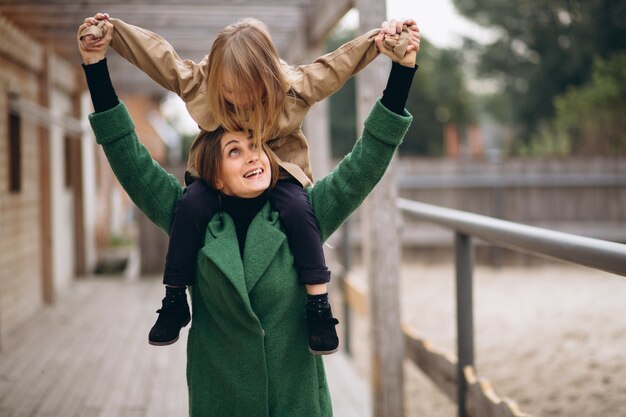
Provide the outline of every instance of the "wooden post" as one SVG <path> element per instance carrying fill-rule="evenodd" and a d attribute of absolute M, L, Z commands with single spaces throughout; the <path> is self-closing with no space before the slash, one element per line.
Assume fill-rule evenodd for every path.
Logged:
<path fill-rule="evenodd" d="M 458 417 L 467 417 L 466 402 L 467 383 L 464 376 L 464 372 L 465 366 L 474 366 L 473 315 L 473 262 L 472 241 L 470 236 L 462 233 L 456 232 L 455 237 L 456 292 L 457 308 L 457 341 L 458 361 L 457 366 L 458 388 L 457 392 L 458 398 Z"/>
<path fill-rule="evenodd" d="M 371 333 L 373 408 L 375 417 L 400 417 L 404 415 L 403 406 L 403 376 L 404 342 L 400 324 L 399 287 L 400 242 L 398 230 L 398 210 L 396 206 L 397 192 L 394 181 L 392 168 L 382 180 L 378 187 L 371 193 L 363 207 L 363 254 L 368 278 L 369 292 Z M 381 96 L 389 74 L 390 60 L 384 57 L 379 57 L 366 68 L 357 78 L 357 103 L 358 125 L 360 129 L 366 116 L 377 97 Z M 360 17 L 360 33 L 379 26 L 386 16 L 386 3 L 378 0 L 360 0 L 356 2 Z"/>
<path fill-rule="evenodd" d="M 75 216 L 74 217 L 74 224 L 75 276 L 80 278 L 85 276 L 87 272 L 85 247 L 86 243 L 85 230 L 84 195 L 83 161 L 82 142 L 82 135 L 73 136 L 71 158 L 73 203 Z M 72 116 L 77 119 L 80 119 L 81 112 L 80 107 L 80 102 L 81 92 L 79 87 L 80 83 L 79 78 L 84 76 L 77 71 L 74 78 L 75 79 L 74 90 L 72 93 Z"/>
<path fill-rule="evenodd" d="M 42 290 L 44 302 L 50 304 L 54 302 L 53 262 L 52 249 L 53 240 L 52 237 L 52 219 L 51 217 L 52 207 L 51 182 L 50 175 L 51 164 L 50 160 L 51 156 L 49 126 L 45 126 L 41 123 L 38 128 L 39 155 L 40 175 L 40 211 L 42 247 Z M 43 62 L 40 78 L 39 89 L 39 104 L 43 107 L 48 108 L 50 99 L 50 54 L 48 48 L 46 47 L 42 56 Z"/>
<path fill-rule="evenodd" d="M 304 129 L 310 145 L 309 151 L 313 174 L 315 179 L 321 178 L 330 172 L 330 122 L 328 114 L 328 100 L 321 100 L 311 107 L 304 122 Z M 321 44 L 309 45 L 308 50 L 310 51 L 307 62 L 311 62 L 318 57 L 325 54 Z M 307 49 L 303 45 L 302 49 Z"/>

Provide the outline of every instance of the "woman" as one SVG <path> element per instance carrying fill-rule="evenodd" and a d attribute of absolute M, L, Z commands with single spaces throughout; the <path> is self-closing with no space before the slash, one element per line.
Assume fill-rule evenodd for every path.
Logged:
<path fill-rule="evenodd" d="M 258 143 L 267 142 L 283 164 L 280 179 L 270 196 L 270 203 L 278 212 L 294 257 L 300 281 L 307 291 L 307 322 L 309 326 L 309 348 L 313 354 L 329 354 L 336 351 L 339 342 L 335 327 L 338 322 L 333 316 L 328 299 L 328 283 L 332 276 L 326 264 L 317 223 L 305 188 L 312 180 L 309 164 L 308 144 L 301 131 L 302 120 L 311 104 L 333 93 L 352 75 L 377 55 L 379 49 L 396 60 L 409 58 L 411 68 L 415 66 L 415 56 L 419 43 L 419 33 L 415 20 L 391 21 L 388 25 L 347 43 L 311 64 L 296 67 L 285 64 L 279 57 L 266 24 L 250 17 L 230 24 L 217 34 L 209 54 L 198 64 L 180 58 L 172 46 L 157 34 L 100 13 L 84 20 L 80 37 L 88 46 L 93 40 L 106 38 L 120 54 L 165 87 L 178 94 L 187 104 L 191 115 L 204 130 L 197 137 L 190 150 L 185 192 L 178 203 L 171 231 L 163 278 L 165 292 L 158 318 L 149 335 L 149 343 L 160 346 L 171 344 L 177 340 L 181 327 L 189 323 L 190 315 L 184 289 L 194 284 L 196 256 L 202 246 L 208 221 L 219 208 L 216 191 L 203 181 L 197 181 L 196 157 L 206 135 L 221 125 L 229 131 L 249 130 Z M 386 32 L 384 44 L 374 44 L 375 33 Z"/>
<path fill-rule="evenodd" d="M 195 417 L 220 416 L 331 416 L 332 410 L 322 359 L 309 353 L 305 320 L 306 291 L 298 283 L 293 257 L 277 214 L 267 202 L 267 194 L 278 173 L 267 148 L 257 149 L 245 134 L 219 130 L 206 143 L 218 150 L 206 149 L 199 161 L 203 171 L 201 175 L 221 192 L 222 211 L 211 218 L 206 232 L 204 245 L 198 257 L 196 283 L 191 293 L 193 320 L 188 339 L 187 363 L 190 415 Z M 324 241 L 357 208 L 383 175 L 412 118 L 404 108 L 414 70 L 394 64 L 385 92 L 366 120 L 362 137 L 334 171 L 307 190 Z M 183 191 L 175 177 L 167 173 L 153 160 L 137 138 L 132 120 L 112 87 L 104 59 L 107 45 L 85 50 L 78 43 L 85 69 L 95 111 L 89 118 L 98 143 L 102 145 L 112 168 L 120 182 L 140 209 L 164 231 L 169 232 L 176 204 Z M 220 157 L 212 162 L 209 157 L 219 152 Z"/>

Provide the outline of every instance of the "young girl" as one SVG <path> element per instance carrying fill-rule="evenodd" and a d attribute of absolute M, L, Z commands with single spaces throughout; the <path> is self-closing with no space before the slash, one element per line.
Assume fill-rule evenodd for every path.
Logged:
<path fill-rule="evenodd" d="M 247 19 L 228 26 L 215 39 L 210 53 L 198 64 L 180 59 L 170 44 L 156 34 L 115 19 L 110 24 L 108 15 L 99 14 L 84 21 L 92 25 L 81 33 L 81 38 L 90 34 L 97 39 L 85 38 L 84 42 L 93 46 L 108 42 L 118 53 L 141 69 L 166 88 L 176 93 L 184 100 L 191 115 L 202 129 L 191 148 L 186 179 L 188 185 L 177 206 L 171 232 L 164 276 L 166 292 L 158 318 L 149 335 L 149 343 L 156 345 L 167 345 L 176 342 L 181 328 L 189 324 L 190 316 L 185 293 L 186 286 L 193 284 L 196 255 L 201 247 L 208 222 L 222 204 L 217 193 L 197 176 L 197 152 L 208 133 L 222 127 L 228 131 L 247 131 L 256 143 L 267 142 L 281 165 L 281 178 L 269 195 L 271 204 L 278 211 L 290 245 L 300 280 L 307 292 L 307 322 L 309 330 L 309 350 L 314 354 L 328 354 L 337 351 L 338 341 L 335 326 L 338 322 L 332 315 L 327 292 L 330 273 L 326 267 L 317 224 L 304 187 L 311 185 L 312 177 L 308 159 L 308 146 L 300 127 L 303 118 L 311 105 L 334 92 L 352 75 L 369 63 L 380 51 L 413 68 L 419 43 L 419 34 L 414 21 L 399 22 L 393 21 L 344 45 L 334 52 L 320 58 L 310 65 L 291 68 L 280 60 L 265 25 L 255 19 Z M 240 177 L 241 184 L 253 183 L 264 173 L 253 170 Z M 245 230 L 239 237 L 241 256 L 245 259 Z M 383 32 L 388 35 L 383 47 L 381 39 L 375 46 L 374 38 Z M 242 210 L 241 217 L 254 210 Z"/>

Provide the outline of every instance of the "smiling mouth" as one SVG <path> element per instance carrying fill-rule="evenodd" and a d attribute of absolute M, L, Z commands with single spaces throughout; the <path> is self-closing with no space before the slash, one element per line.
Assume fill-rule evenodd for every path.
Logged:
<path fill-rule="evenodd" d="M 248 179 L 251 178 L 261 175 L 264 171 L 263 169 L 259 167 L 244 174 L 244 178 Z"/>

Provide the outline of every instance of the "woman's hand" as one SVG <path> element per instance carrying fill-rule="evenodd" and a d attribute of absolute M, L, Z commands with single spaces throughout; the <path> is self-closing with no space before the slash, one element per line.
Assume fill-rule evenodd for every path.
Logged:
<path fill-rule="evenodd" d="M 380 52 L 390 57 L 395 62 L 399 62 L 399 57 L 390 50 L 384 46 L 385 39 L 392 38 L 398 39 L 403 36 L 406 37 L 407 44 L 405 54 L 406 55 L 419 52 L 420 46 L 420 33 L 416 21 L 413 19 L 407 19 L 401 20 L 391 19 L 393 20 L 383 22 L 379 33 L 375 39 L 376 44 Z M 406 28 L 406 34 L 402 35 L 403 28 Z"/>
<path fill-rule="evenodd" d="M 108 14 L 102 13 L 98 13 L 93 17 L 89 17 L 85 19 L 83 24 L 79 28 L 77 34 L 78 47 L 85 64 L 94 64 L 105 58 L 107 50 L 111 42 L 114 28 L 113 24 L 107 19 L 109 18 Z M 94 35 L 89 34 L 81 37 L 81 33 L 87 28 L 95 25 L 100 25 L 103 29 L 104 35 L 101 39 L 97 39 Z"/>

